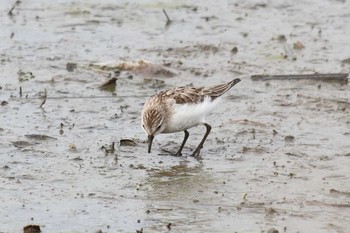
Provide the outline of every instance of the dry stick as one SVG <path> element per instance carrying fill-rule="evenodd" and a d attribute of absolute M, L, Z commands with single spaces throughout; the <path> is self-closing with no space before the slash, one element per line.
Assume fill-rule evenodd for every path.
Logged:
<path fill-rule="evenodd" d="M 167 20 L 166 22 L 166 26 L 170 25 L 172 22 L 167 13 L 165 10 L 166 9 L 162 9 L 163 12 Z"/>
<path fill-rule="evenodd" d="M 348 83 L 348 73 L 332 73 L 330 74 L 317 74 L 297 75 L 252 75 L 251 78 L 254 81 L 259 81 L 278 80 L 307 80 L 324 81 L 333 82 Z"/>
<path fill-rule="evenodd" d="M 20 97 L 22 97 L 22 87 L 20 85 L 19 92 Z"/>
<path fill-rule="evenodd" d="M 45 93 L 43 97 L 44 98 L 42 103 L 41 103 L 40 107 L 41 109 L 46 102 L 47 96 L 47 91 L 45 88 Z"/>

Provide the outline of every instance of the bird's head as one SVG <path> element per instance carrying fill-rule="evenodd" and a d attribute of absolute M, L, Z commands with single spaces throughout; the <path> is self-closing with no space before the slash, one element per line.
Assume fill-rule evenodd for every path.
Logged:
<path fill-rule="evenodd" d="M 154 107 L 145 107 L 142 113 L 141 120 L 141 125 L 143 129 L 148 136 L 148 154 L 149 152 L 150 154 L 152 145 L 153 139 L 156 135 L 160 133 L 164 130 L 166 126 L 165 123 L 164 118 L 165 113 L 161 109 Z"/>

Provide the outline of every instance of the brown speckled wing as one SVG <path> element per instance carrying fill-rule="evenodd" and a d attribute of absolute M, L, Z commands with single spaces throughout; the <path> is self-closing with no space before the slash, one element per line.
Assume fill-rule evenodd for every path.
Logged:
<path fill-rule="evenodd" d="M 176 104 L 196 103 L 200 102 L 205 98 L 199 93 L 201 92 L 203 88 L 196 88 L 184 86 L 185 87 L 179 87 L 169 90 L 165 91 L 162 95 L 166 98 L 170 98 L 169 97 L 173 98 L 176 102 Z"/>
<path fill-rule="evenodd" d="M 164 97 L 167 98 L 171 97 L 172 98 L 176 101 L 176 104 L 184 104 L 197 103 L 201 102 L 206 98 L 204 97 L 209 97 L 213 100 L 222 95 L 226 92 L 232 87 L 236 84 L 241 81 L 240 79 L 236 79 L 227 83 L 213 86 L 209 87 L 205 87 L 197 88 L 185 86 L 172 89 L 165 91 L 159 93 L 159 95 Z"/>

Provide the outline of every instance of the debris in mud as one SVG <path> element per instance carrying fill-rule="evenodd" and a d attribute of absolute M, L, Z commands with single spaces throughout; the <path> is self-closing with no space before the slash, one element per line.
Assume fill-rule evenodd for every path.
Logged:
<path fill-rule="evenodd" d="M 24 72 L 21 70 L 20 69 L 17 73 L 19 82 L 29 81 L 30 80 L 35 78 L 35 77 L 32 72 Z"/>
<path fill-rule="evenodd" d="M 295 140 L 295 137 L 291 135 L 287 135 L 289 136 L 285 136 L 284 140 L 287 142 L 291 142 Z"/>
<path fill-rule="evenodd" d="M 192 73 L 196 76 L 198 76 L 202 75 L 202 72 L 198 70 L 192 69 L 191 72 Z"/>
<path fill-rule="evenodd" d="M 41 102 L 40 107 L 41 109 L 46 102 L 47 98 L 47 91 L 45 88 L 44 92 L 44 96 L 40 97 L 42 98 L 42 104 Z"/>
<path fill-rule="evenodd" d="M 299 152 L 293 153 L 295 152 L 286 152 L 285 154 L 292 157 L 296 157 L 301 158 L 306 156 L 307 155 Z"/>
<path fill-rule="evenodd" d="M 3 106 L 9 105 L 8 104 L 8 102 L 6 101 L 1 101 L 0 105 Z"/>
<path fill-rule="evenodd" d="M 299 41 L 295 42 L 293 45 L 293 49 L 298 50 L 304 49 L 306 47 Z"/>
<path fill-rule="evenodd" d="M 235 47 L 231 49 L 231 53 L 233 54 L 237 54 L 238 50 L 238 49 L 235 45 Z"/>
<path fill-rule="evenodd" d="M 70 62 L 66 64 L 66 69 L 68 72 L 72 72 L 77 68 L 77 64 L 75 63 L 70 63 Z"/>
<path fill-rule="evenodd" d="M 267 6 L 267 4 L 265 3 L 259 3 L 255 4 L 251 7 L 248 8 L 255 10 L 259 8 L 266 8 Z"/>
<path fill-rule="evenodd" d="M 345 59 L 341 61 L 342 65 L 343 65 L 347 64 L 350 65 L 350 58 L 346 58 L 348 59 Z"/>
<path fill-rule="evenodd" d="M 23 233 L 40 233 L 41 231 L 40 226 L 38 225 L 28 225 L 24 227 L 23 228 Z"/>
<path fill-rule="evenodd" d="M 110 92 L 114 92 L 116 88 L 116 81 L 119 80 L 115 77 L 113 77 L 109 79 L 99 86 L 97 87 L 101 90 L 107 91 Z"/>
<path fill-rule="evenodd" d="M 317 74 L 297 75 L 252 75 L 251 78 L 254 81 L 259 81 L 280 80 L 312 80 L 316 81 L 333 82 L 338 82 L 342 84 L 344 84 L 348 83 L 348 73 L 337 73 L 323 74 L 319 74 L 315 73 Z"/>
<path fill-rule="evenodd" d="M 249 34 L 247 32 L 244 32 L 240 33 L 243 37 L 248 37 Z"/>
<path fill-rule="evenodd" d="M 13 141 L 15 142 L 11 142 L 15 147 L 20 148 L 24 148 L 33 144 L 27 141 Z"/>
<path fill-rule="evenodd" d="M 14 6 L 9 10 L 8 14 L 11 18 L 13 15 L 13 11 L 15 8 L 15 6 Z"/>
<path fill-rule="evenodd" d="M 19 0 L 17 0 L 10 10 L 8 12 L 8 16 L 11 17 L 14 15 L 13 12 L 13 11 L 16 7 L 17 6 L 22 2 Z"/>
<path fill-rule="evenodd" d="M 167 27 L 168 26 L 172 23 L 172 21 L 169 17 L 165 9 L 162 9 L 163 12 L 166 18 L 166 22 L 165 26 Z"/>
<path fill-rule="evenodd" d="M 121 139 L 120 142 L 120 146 L 136 146 L 137 144 L 134 140 L 128 139 Z"/>
<path fill-rule="evenodd" d="M 136 166 L 132 164 L 130 164 L 129 167 L 135 169 L 145 170 L 147 168 L 142 164 L 140 164 Z"/>
<path fill-rule="evenodd" d="M 219 19 L 215 16 L 213 15 L 211 16 L 205 16 L 200 18 L 202 18 L 207 22 L 211 21 L 212 20 Z"/>
<path fill-rule="evenodd" d="M 82 158 L 78 156 L 78 157 L 73 158 L 72 161 L 83 161 L 83 159 Z"/>
<path fill-rule="evenodd" d="M 334 195 L 338 195 L 343 196 L 350 197 L 350 192 L 340 191 L 337 190 L 332 188 L 331 190 L 330 188 L 330 193 Z"/>
<path fill-rule="evenodd" d="M 37 134 L 28 134 L 26 135 L 25 136 L 25 137 L 36 140 L 39 140 L 44 141 L 42 140 L 57 139 L 55 138 L 50 136 Z"/>
<path fill-rule="evenodd" d="M 146 83 L 150 83 L 152 88 L 162 88 L 166 86 L 164 81 L 162 80 L 157 79 L 153 78 L 145 78 L 144 81 Z"/>
<path fill-rule="evenodd" d="M 170 232 L 172 224 L 172 223 L 168 223 L 170 224 L 167 224 L 167 228 Z"/>
<path fill-rule="evenodd" d="M 263 123 L 257 121 L 253 121 L 246 119 L 240 120 L 242 119 L 236 120 L 231 120 L 233 119 L 229 120 L 229 123 L 246 125 L 260 127 L 270 127 L 274 126 L 271 124 L 271 125 Z"/>
<path fill-rule="evenodd" d="M 277 38 L 278 42 L 283 43 L 287 41 L 287 39 L 285 35 L 279 35 Z"/>
<path fill-rule="evenodd" d="M 168 56 L 173 55 L 178 57 L 179 56 L 185 58 L 192 58 L 196 56 L 199 56 L 204 53 L 205 54 L 209 55 L 210 54 L 214 54 L 220 51 L 221 48 L 217 46 L 210 44 L 194 44 L 196 45 L 191 45 L 180 47 L 173 48 L 169 48 L 166 50 L 167 54 L 166 55 Z M 160 54 L 164 53 L 164 48 L 153 48 L 149 49 L 144 49 L 141 51 L 151 52 L 155 52 Z M 179 64 L 177 65 L 181 65 L 184 63 L 181 61 L 177 63 Z"/>
<path fill-rule="evenodd" d="M 242 152 L 243 153 L 251 152 L 254 153 L 263 153 L 267 151 L 267 149 L 259 146 L 253 148 L 252 146 L 252 148 L 244 146 L 243 145 Z"/>
<path fill-rule="evenodd" d="M 144 60 L 139 60 L 141 61 L 131 62 L 123 62 L 118 64 L 113 62 L 107 63 L 96 63 L 90 64 L 90 67 L 101 70 L 107 70 L 113 71 L 111 70 L 128 71 L 133 72 L 136 74 L 140 74 L 146 76 L 151 76 L 170 77 L 174 77 L 176 74 L 168 69 L 167 69 L 162 65 L 157 64 L 153 64 L 149 62 Z"/>
<path fill-rule="evenodd" d="M 111 145 L 105 145 L 100 148 L 100 149 L 105 151 L 105 155 L 107 156 L 109 154 L 114 154 L 115 152 L 115 144 L 113 141 Z"/>
<path fill-rule="evenodd" d="M 143 228 L 139 229 L 141 230 L 136 230 L 136 233 L 143 233 Z"/>
<path fill-rule="evenodd" d="M 265 209 L 265 214 L 268 215 L 272 215 L 277 213 L 277 211 L 273 208 L 269 208 Z"/>
<path fill-rule="evenodd" d="M 77 148 L 75 144 L 71 143 L 69 145 L 69 150 L 72 151 L 76 152 L 77 150 Z"/>
<path fill-rule="evenodd" d="M 269 233 L 279 233 L 279 231 L 277 229 L 273 228 L 270 229 L 266 232 Z"/>
<path fill-rule="evenodd" d="M 102 230 L 98 230 L 94 233 L 103 233 Z"/>
<path fill-rule="evenodd" d="M 254 127 L 251 132 L 252 134 L 252 139 L 256 139 L 256 133 Z"/>

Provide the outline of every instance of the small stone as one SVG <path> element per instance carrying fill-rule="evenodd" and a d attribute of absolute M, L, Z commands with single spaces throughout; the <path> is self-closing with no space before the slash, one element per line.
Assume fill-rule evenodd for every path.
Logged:
<path fill-rule="evenodd" d="M 269 233 L 279 233 L 279 231 L 277 229 L 273 228 L 270 229 L 266 232 Z"/>
<path fill-rule="evenodd" d="M 287 135 L 289 136 L 285 136 L 284 140 L 290 142 L 295 140 L 295 137 L 291 135 Z"/>
<path fill-rule="evenodd" d="M 75 63 L 67 63 L 66 66 L 66 68 L 68 72 L 72 72 L 77 68 L 77 64 Z"/>
<path fill-rule="evenodd" d="M 235 45 L 235 47 L 231 49 L 231 53 L 234 54 L 236 54 L 238 51 L 238 49 Z"/>
<path fill-rule="evenodd" d="M 130 139 L 121 139 L 120 142 L 120 146 L 136 146 L 137 145 L 136 142 Z"/>
<path fill-rule="evenodd" d="M 40 226 L 36 225 L 28 225 L 23 228 L 23 233 L 40 233 L 41 231 Z"/>
<path fill-rule="evenodd" d="M 3 106 L 9 105 L 8 104 L 8 102 L 6 101 L 2 101 L 0 105 Z"/>

